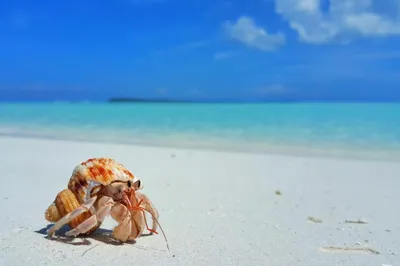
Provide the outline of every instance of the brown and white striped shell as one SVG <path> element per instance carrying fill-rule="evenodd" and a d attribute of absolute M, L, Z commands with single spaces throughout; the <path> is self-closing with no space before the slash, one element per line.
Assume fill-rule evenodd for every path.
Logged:
<path fill-rule="evenodd" d="M 58 193 L 54 201 L 47 209 L 45 213 L 45 218 L 50 222 L 56 222 L 64 216 L 74 210 L 85 202 L 91 195 L 91 193 L 99 191 L 102 186 L 105 186 L 117 181 L 122 182 L 134 182 L 137 180 L 133 174 L 121 164 L 110 158 L 91 158 L 75 167 L 68 183 L 68 188 Z M 85 220 L 91 216 L 90 212 L 84 212 L 69 223 L 70 228 L 74 228 Z M 97 229 L 100 225 L 99 225 L 88 232 L 89 233 Z"/>

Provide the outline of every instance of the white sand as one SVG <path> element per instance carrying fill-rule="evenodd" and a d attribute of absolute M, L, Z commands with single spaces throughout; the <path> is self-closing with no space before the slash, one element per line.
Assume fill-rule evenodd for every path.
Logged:
<path fill-rule="evenodd" d="M 0 207 L 0 265 L 220 265 L 400 265 L 400 192 L 400 163 L 363 161 L 232 153 L 74 142 L 51 141 L 32 139 L 0 138 L 1 164 Z M 65 188 L 74 165 L 89 158 L 98 156 L 109 156 L 122 163 L 142 179 L 145 187 L 143 192 L 150 196 L 160 213 L 160 221 L 169 241 L 171 252 L 167 252 L 165 243 L 161 234 L 139 238 L 136 244 L 115 245 L 108 241 L 108 230 L 100 230 L 92 237 L 60 241 L 47 239 L 44 234 L 49 224 L 44 217 L 44 212 L 59 191 Z M 320 249 L 327 246 L 352 247 L 363 247 L 375 249 L 379 254 L 356 251 L 327 252 Z M 109 216 L 101 228 L 112 229 L 115 223 Z M 365 219 L 368 224 L 347 224 L 343 221 Z M 309 215 L 322 220 L 322 223 L 314 223 L 308 220 Z M 281 191 L 283 195 L 275 195 L 276 188 Z"/>

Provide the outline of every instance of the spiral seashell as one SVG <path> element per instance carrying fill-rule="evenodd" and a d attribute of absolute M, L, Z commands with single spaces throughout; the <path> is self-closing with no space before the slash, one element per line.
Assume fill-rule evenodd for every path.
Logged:
<path fill-rule="evenodd" d="M 47 209 L 45 213 L 45 217 L 47 221 L 52 222 L 56 222 L 66 215 L 74 210 L 80 206 L 79 200 L 75 196 L 70 189 L 65 189 L 58 193 L 55 200 Z M 68 225 L 72 228 L 74 228 L 87 219 L 91 216 L 91 212 L 86 212 L 81 214 L 71 221 Z M 95 230 L 96 228 L 92 229 Z"/>

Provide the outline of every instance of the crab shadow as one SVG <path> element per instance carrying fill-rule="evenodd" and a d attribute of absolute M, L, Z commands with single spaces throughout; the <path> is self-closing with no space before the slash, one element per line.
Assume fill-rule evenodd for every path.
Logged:
<path fill-rule="evenodd" d="M 63 227 L 58 230 L 56 236 L 50 237 L 47 236 L 47 230 L 54 225 L 50 224 L 43 228 L 34 232 L 44 235 L 48 239 L 54 241 L 61 242 L 67 244 L 78 246 L 88 246 L 92 244 L 92 240 L 91 242 L 90 239 L 94 240 L 108 244 L 118 246 L 126 244 L 136 244 L 136 240 L 129 240 L 124 243 L 117 240 L 112 237 L 112 230 L 105 229 L 99 228 L 95 231 L 87 235 L 80 235 L 76 237 L 70 237 L 65 235 L 66 232 L 70 230 L 70 228 L 68 225 L 64 225 Z M 153 234 L 142 234 L 141 237 L 145 237 Z"/>

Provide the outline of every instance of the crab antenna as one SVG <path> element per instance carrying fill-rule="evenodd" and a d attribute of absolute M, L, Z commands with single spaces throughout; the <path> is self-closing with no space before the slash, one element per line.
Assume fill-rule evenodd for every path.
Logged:
<path fill-rule="evenodd" d="M 145 215 L 144 211 L 149 212 L 153 219 L 157 223 L 161 230 L 164 238 L 166 242 L 166 245 L 169 252 L 170 250 L 170 249 L 168 241 L 163 229 L 161 225 L 153 214 L 149 211 L 139 206 L 133 206 L 129 208 L 142 211 Z M 145 216 L 144 218 L 146 225 L 147 229 L 149 229 L 149 231 L 153 232 L 155 230 L 150 230 L 148 226 L 147 221 Z M 158 234 L 157 232 L 154 233 Z"/>
<path fill-rule="evenodd" d="M 154 221 L 157 223 L 161 230 L 164 238 L 166 242 L 166 245 L 169 252 L 170 250 L 170 249 L 168 241 L 163 229 L 157 218 L 149 211 L 140 206 L 141 202 L 142 204 L 143 199 L 141 200 L 140 200 L 136 206 L 132 206 L 130 203 L 130 201 L 128 201 L 129 203 L 128 209 L 135 210 L 140 210 L 144 214 L 144 218 L 147 229 L 151 232 L 158 234 L 157 232 L 149 228 L 146 217 L 145 212 L 145 211 L 149 213 L 152 217 L 153 221 Z M 130 193 L 131 194 L 130 196 L 136 192 L 133 190 L 131 190 Z"/>

